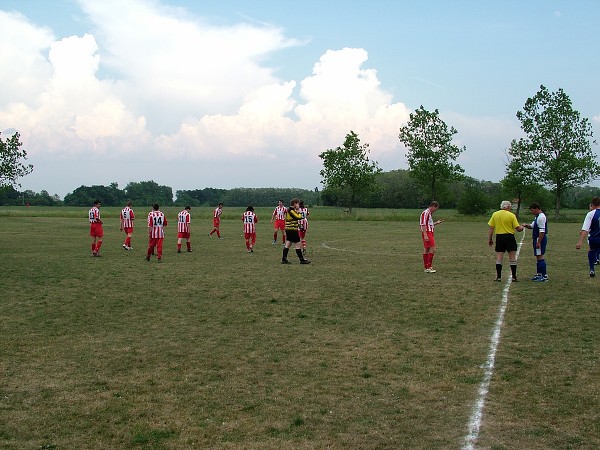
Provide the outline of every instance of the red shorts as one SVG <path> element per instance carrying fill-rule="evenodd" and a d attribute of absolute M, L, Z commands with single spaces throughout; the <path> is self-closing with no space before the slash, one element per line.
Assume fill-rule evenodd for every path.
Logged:
<path fill-rule="evenodd" d="M 123 230 L 125 233 L 126 234 L 134 233 L 133 232 L 133 227 L 124 227 Z"/>
<path fill-rule="evenodd" d="M 431 248 L 436 246 L 434 237 L 434 233 L 431 231 L 427 231 L 427 235 L 429 239 L 427 241 L 424 239 L 423 232 L 422 235 L 424 248 Z"/>
<path fill-rule="evenodd" d="M 276 219 L 275 222 L 274 229 L 277 230 L 285 230 L 285 220 L 280 219 Z"/>
<path fill-rule="evenodd" d="M 246 240 L 250 240 L 251 239 L 255 241 L 256 237 L 256 232 L 252 233 L 244 233 L 244 236 Z"/>
<path fill-rule="evenodd" d="M 220 218 L 213 218 L 213 226 L 218 228 L 220 225 Z"/>
<path fill-rule="evenodd" d="M 102 224 L 98 223 L 91 223 L 90 226 L 90 236 L 96 238 L 102 238 L 103 236 L 103 228 Z"/>
<path fill-rule="evenodd" d="M 178 236 L 176 237 L 181 238 L 190 239 L 190 232 L 178 232 Z"/>

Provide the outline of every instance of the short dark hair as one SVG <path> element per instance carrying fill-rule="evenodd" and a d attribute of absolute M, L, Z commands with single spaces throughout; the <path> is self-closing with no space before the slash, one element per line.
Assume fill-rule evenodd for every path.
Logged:
<path fill-rule="evenodd" d="M 591 203 L 592 205 L 596 207 L 600 206 L 600 197 L 596 196 L 592 198 Z"/>
<path fill-rule="evenodd" d="M 155 210 L 159 210 L 159 205 L 158 203 L 154 203 L 153 205 L 153 209 Z"/>
<path fill-rule="evenodd" d="M 191 210 L 191 206 L 190 205 L 186 205 L 184 209 L 187 210 Z"/>
<path fill-rule="evenodd" d="M 101 201 L 97 199 L 95 200 L 94 201 L 94 205 L 101 204 Z"/>
<path fill-rule="evenodd" d="M 432 201 L 431 202 L 429 206 L 439 207 L 439 202 L 438 202 L 434 200 Z"/>
<path fill-rule="evenodd" d="M 529 209 L 541 209 L 541 208 L 540 204 L 536 202 L 532 202 L 529 207 Z"/>
<path fill-rule="evenodd" d="M 252 205 L 249 205 L 246 210 L 247 211 L 252 211 L 253 213 L 254 209 Z"/>

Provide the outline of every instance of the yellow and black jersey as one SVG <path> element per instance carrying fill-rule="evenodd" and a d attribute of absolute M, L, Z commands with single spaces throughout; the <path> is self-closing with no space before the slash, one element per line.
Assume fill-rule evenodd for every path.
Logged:
<path fill-rule="evenodd" d="M 288 230 L 298 230 L 299 226 L 298 225 L 298 221 L 302 219 L 302 214 L 297 212 L 293 209 L 291 208 L 287 208 L 286 212 L 285 223 L 285 229 Z"/>

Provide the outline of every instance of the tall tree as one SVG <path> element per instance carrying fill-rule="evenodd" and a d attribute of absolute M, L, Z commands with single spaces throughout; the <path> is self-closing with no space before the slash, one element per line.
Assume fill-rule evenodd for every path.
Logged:
<path fill-rule="evenodd" d="M 16 180 L 32 172 L 33 168 L 31 164 L 25 165 L 20 161 L 28 159 L 26 151 L 20 148 L 22 145 L 19 133 L 15 132 L 12 136 L 3 141 L 0 134 L 0 186 L 11 186 L 16 187 L 21 185 Z"/>
<path fill-rule="evenodd" d="M 555 217 L 559 218 L 561 196 L 565 189 L 584 184 L 600 176 L 600 166 L 597 161 L 597 155 L 592 151 L 593 135 L 591 124 L 586 118 L 581 118 L 579 112 L 573 109 L 572 102 L 566 93 L 561 88 L 556 92 L 550 92 L 543 84 L 534 97 L 528 98 L 522 111 L 518 111 L 516 115 L 526 136 L 519 148 L 518 157 L 525 165 L 534 169 L 541 182 L 550 186 L 554 191 L 556 200 Z"/>
<path fill-rule="evenodd" d="M 346 136 L 343 146 L 324 151 L 319 156 L 323 161 L 323 168 L 320 173 L 324 187 L 337 188 L 346 191 L 348 195 L 348 207 L 350 214 L 358 195 L 365 194 L 374 189 L 376 185 L 374 176 L 382 171 L 377 165 L 376 161 L 370 162 L 368 155 L 370 153 L 369 144 L 361 145 L 358 135 L 352 131 Z"/>
<path fill-rule="evenodd" d="M 507 159 L 505 172 L 505 176 L 501 181 L 502 188 L 503 192 L 517 199 L 517 205 L 516 216 L 519 217 L 522 201 L 525 196 L 540 187 L 540 183 L 536 180 L 535 169 L 523 161 L 522 156 L 524 152 L 524 147 L 528 144 L 522 139 L 519 140 L 512 140 L 510 148 L 506 151 Z"/>
<path fill-rule="evenodd" d="M 449 128 L 440 117 L 437 109 L 433 112 L 429 112 L 421 105 L 416 111 L 410 114 L 408 124 L 400 129 L 399 139 L 408 148 L 407 157 L 410 174 L 416 180 L 430 190 L 432 200 L 436 200 L 438 184 L 443 182 L 461 178 L 464 171 L 462 167 L 454 162 L 466 148 L 460 148 L 452 143 L 453 136 L 458 132 L 453 126 Z"/>

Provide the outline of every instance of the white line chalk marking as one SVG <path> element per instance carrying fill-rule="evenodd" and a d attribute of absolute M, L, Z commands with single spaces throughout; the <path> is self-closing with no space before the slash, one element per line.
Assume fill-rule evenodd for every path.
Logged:
<path fill-rule="evenodd" d="M 503 290 L 502 298 L 498 315 L 493 331 L 490 344 L 490 348 L 484 368 L 484 376 L 479 387 L 477 400 L 473 408 L 468 427 L 469 431 L 465 439 L 465 444 L 462 450 L 473 450 L 478 439 L 482 421 L 483 414 L 483 410 L 493 374 L 496 354 L 500 341 L 501 329 L 503 325 L 504 317 L 508 304 L 508 295 L 511 283 L 511 277 L 508 277 Z M 523 237 L 519 243 L 516 255 L 518 260 L 519 253 L 526 233 L 523 233 Z"/>

